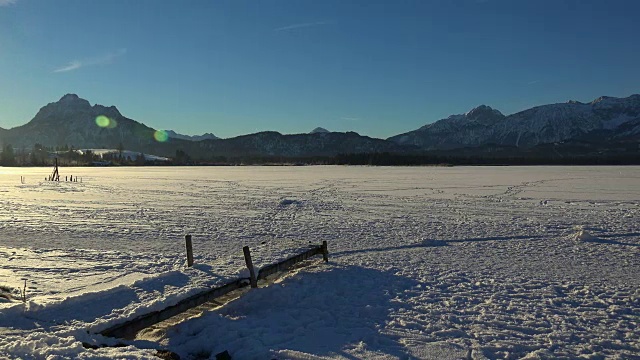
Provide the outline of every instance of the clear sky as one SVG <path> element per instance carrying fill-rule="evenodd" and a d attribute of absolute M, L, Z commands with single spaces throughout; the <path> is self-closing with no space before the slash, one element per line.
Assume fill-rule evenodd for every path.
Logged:
<path fill-rule="evenodd" d="M 212 132 L 223 138 L 266 130 L 288 133 L 308 132 L 319 125 L 333 131 L 355 131 L 364 135 L 387 138 L 484 103 L 508 114 L 541 104 L 574 100 L 589 101 L 601 95 L 624 96 L 640 92 L 640 27 L 638 23 L 640 1 L 604 0 L 384 0 L 260 0 L 191 1 L 167 0 L 0 0 L 0 127 L 9 128 L 28 122 L 42 105 L 56 101 L 66 93 L 75 93 L 93 103 L 117 106 L 124 115 L 158 129 L 171 129 L 188 134 Z"/>

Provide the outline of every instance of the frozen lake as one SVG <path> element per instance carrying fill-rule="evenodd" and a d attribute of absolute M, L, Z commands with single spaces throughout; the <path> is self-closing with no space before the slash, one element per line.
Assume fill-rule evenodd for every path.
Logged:
<path fill-rule="evenodd" d="M 51 343 L 87 328 L 95 330 L 168 303 L 244 271 L 241 246 L 251 246 L 259 266 L 284 257 L 293 249 L 329 241 L 331 266 L 309 269 L 286 281 L 311 294 L 304 307 L 299 305 L 298 293 L 276 288 L 250 294 L 220 313 L 184 325 L 192 335 L 168 334 L 160 342 L 184 355 L 228 349 L 242 358 L 301 358 L 312 355 L 321 358 L 427 358 L 438 351 L 489 358 L 637 354 L 640 350 L 640 167 L 315 167 L 189 167 L 61 168 L 61 176 L 79 176 L 82 182 L 44 182 L 50 168 L 0 168 L 0 285 L 19 288 L 26 278 L 30 303 L 0 302 L 0 354 L 39 354 L 38 342 Z M 228 319 L 239 312 L 252 314 L 242 303 L 277 297 L 286 308 L 271 307 L 286 315 L 280 330 L 269 325 L 281 320 L 259 316 L 231 323 Z M 250 333 L 252 341 L 240 336 L 221 337 L 219 343 L 207 345 L 198 340 L 221 326 Z M 193 234 L 197 267 L 184 270 L 184 234 Z M 61 354 L 91 356 L 93 352 L 60 344 Z M 330 313 L 336 306 L 339 312 L 333 322 L 319 324 L 318 312 Z M 319 331 L 328 333 L 329 342 L 320 346 L 307 338 Z M 307 288 L 315 282 L 324 284 L 324 296 Z M 147 354 L 133 344 L 127 354 Z M 581 229 L 591 236 L 574 239 Z M 37 334 L 25 341 L 22 332 Z M 360 311 L 367 320 L 352 316 Z"/>

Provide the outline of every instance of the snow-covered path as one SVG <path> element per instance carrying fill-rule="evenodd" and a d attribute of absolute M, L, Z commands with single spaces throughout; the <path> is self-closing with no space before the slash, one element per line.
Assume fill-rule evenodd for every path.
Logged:
<path fill-rule="evenodd" d="M 238 358 L 413 358 L 474 357 L 503 358 L 608 355 L 637 356 L 640 350 L 640 167 L 467 167 L 439 168 L 307 167 L 227 167 L 197 168 L 75 168 L 62 171 L 82 178 L 82 183 L 43 183 L 49 169 L 0 168 L 0 284 L 19 289 L 27 279 L 29 302 L 26 308 L 17 301 L 0 304 L 0 353 L 38 358 L 57 346 L 62 357 L 149 356 L 147 343 L 119 349 L 83 350 L 78 341 L 96 341 L 83 330 L 96 331 L 140 313 L 163 307 L 199 290 L 245 272 L 241 248 L 249 244 L 258 266 L 275 261 L 306 245 L 329 241 L 331 265 L 307 268 L 269 288 L 256 290 L 218 311 L 178 326 L 161 342 L 185 356 L 212 354 L 227 349 Z M 184 269 L 183 235 L 193 234 L 197 266 Z M 593 239 L 575 240 L 578 230 L 587 231 Z"/>

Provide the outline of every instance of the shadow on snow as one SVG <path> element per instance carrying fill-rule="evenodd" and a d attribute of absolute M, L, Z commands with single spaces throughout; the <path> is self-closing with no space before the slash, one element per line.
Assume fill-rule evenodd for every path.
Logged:
<path fill-rule="evenodd" d="M 492 237 L 476 238 L 462 239 L 440 240 L 425 240 L 420 243 L 397 246 L 389 247 L 374 248 L 355 250 L 350 250 L 332 253 L 332 256 L 340 256 L 360 253 L 377 252 L 384 252 L 388 251 L 401 250 L 432 247 L 447 246 L 451 243 L 478 242 L 491 241 L 527 240 L 535 240 L 544 238 L 545 236 L 496 236 Z"/>
<path fill-rule="evenodd" d="M 347 358 L 353 358 L 345 349 L 355 349 L 366 344 L 366 351 L 380 352 L 402 358 L 413 358 L 393 335 L 380 333 L 386 322 L 391 321 L 391 314 L 407 307 L 407 291 L 418 285 L 416 281 L 390 273 L 356 266 L 337 266 L 328 270 L 316 272 L 305 271 L 265 288 L 254 289 L 239 299 L 218 310 L 176 326 L 167 333 L 169 347 L 181 354 L 216 354 L 227 349 L 233 358 L 273 358 L 279 350 L 314 354 L 319 356 L 338 355 Z"/>

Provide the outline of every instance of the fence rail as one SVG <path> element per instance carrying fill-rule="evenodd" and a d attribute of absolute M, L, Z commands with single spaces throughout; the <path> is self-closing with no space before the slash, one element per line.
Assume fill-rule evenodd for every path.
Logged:
<path fill-rule="evenodd" d="M 258 274 L 257 279 L 262 280 L 269 276 L 278 272 L 286 270 L 290 268 L 297 263 L 304 261 L 316 255 L 322 255 L 325 259 L 325 263 L 329 259 L 324 255 L 328 252 L 326 250 L 327 248 L 326 241 L 320 246 L 316 246 L 300 254 L 291 257 L 285 260 L 275 264 L 268 265 L 259 270 Z"/>
<path fill-rule="evenodd" d="M 257 287 L 257 280 L 262 280 L 269 276 L 278 272 L 284 271 L 296 264 L 306 260 L 316 255 L 322 254 L 325 262 L 328 262 L 328 252 L 327 243 L 325 240 L 322 245 L 315 246 L 304 252 L 286 259 L 278 263 L 265 266 L 258 272 L 257 279 L 252 264 L 250 252 L 248 247 L 243 248 L 245 259 L 251 275 L 251 278 L 242 278 L 236 279 L 228 283 L 189 297 L 180 301 L 176 304 L 168 307 L 162 310 L 155 311 L 114 326 L 100 332 L 101 335 L 111 337 L 132 339 L 140 331 L 151 326 L 198 306 L 211 301 L 219 297 L 241 288 L 248 286 Z M 191 242 L 189 240 L 187 248 L 190 249 Z M 192 252 L 188 257 L 193 258 Z"/>
<path fill-rule="evenodd" d="M 138 317 L 100 332 L 103 336 L 122 338 L 133 338 L 139 331 L 175 316 L 190 309 L 208 302 L 235 290 L 248 286 L 249 282 L 249 278 L 241 278 L 202 293 L 196 294 L 162 310 L 155 311 Z"/>

